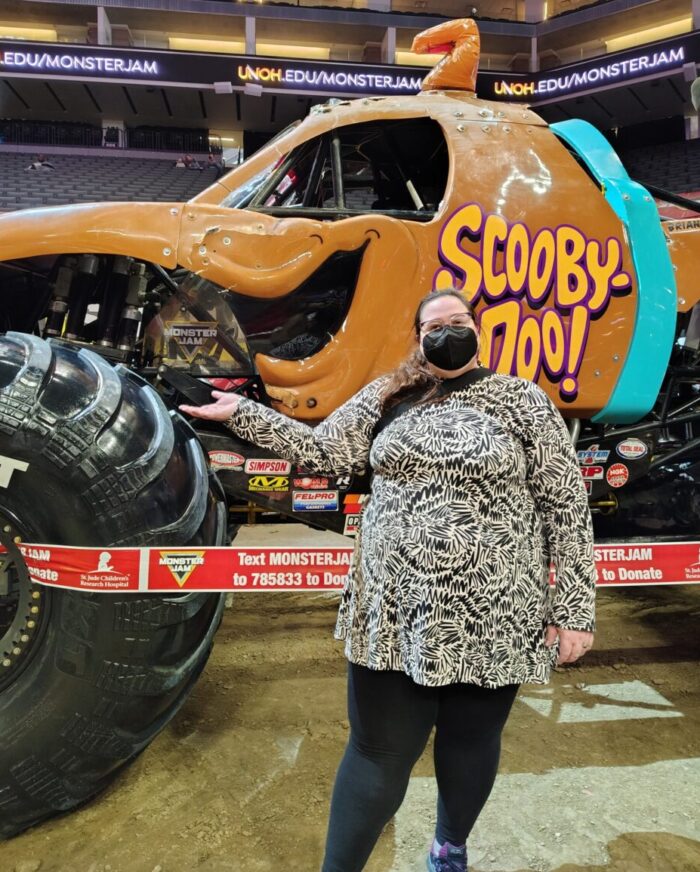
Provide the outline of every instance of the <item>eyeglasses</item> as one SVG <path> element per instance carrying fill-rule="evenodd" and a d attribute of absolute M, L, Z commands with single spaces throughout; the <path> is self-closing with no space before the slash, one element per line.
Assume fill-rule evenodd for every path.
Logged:
<path fill-rule="evenodd" d="M 438 331 L 448 326 L 459 328 L 471 326 L 473 322 L 471 315 L 464 313 L 459 313 L 451 316 L 445 321 L 434 319 L 419 323 L 421 331 L 426 334 Z"/>

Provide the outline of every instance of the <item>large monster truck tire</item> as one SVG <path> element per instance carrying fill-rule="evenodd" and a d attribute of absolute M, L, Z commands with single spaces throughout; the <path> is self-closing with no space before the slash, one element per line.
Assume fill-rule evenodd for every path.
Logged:
<path fill-rule="evenodd" d="M 117 772 L 146 746 L 178 711 L 206 662 L 224 605 L 222 595 L 177 593 L 172 596 L 69 592 L 32 584 L 17 546 L 17 541 L 107 547 L 134 545 L 168 546 L 224 544 L 227 513 L 218 481 L 209 475 L 204 454 L 193 430 L 183 419 L 168 410 L 151 386 L 123 367 L 114 368 L 93 352 L 23 334 L 0 335 L 0 539 L 7 552 L 0 555 L 0 837 L 7 838 L 50 816 L 81 804 L 104 788 Z"/>

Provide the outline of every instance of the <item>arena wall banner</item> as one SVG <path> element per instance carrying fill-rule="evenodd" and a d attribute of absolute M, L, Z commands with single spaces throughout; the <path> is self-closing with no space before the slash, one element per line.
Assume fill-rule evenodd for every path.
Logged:
<path fill-rule="evenodd" d="M 623 84 L 656 75 L 680 70 L 685 64 L 700 61 L 700 31 L 695 31 L 686 35 L 600 56 L 532 74 L 518 74 L 494 75 L 478 83 L 478 94 L 485 99 L 522 101 L 534 106 L 559 100 L 571 95 Z"/>
<path fill-rule="evenodd" d="M 213 83 L 229 82 L 240 91 L 248 84 L 260 85 L 271 92 L 353 95 L 417 94 L 426 70 L 411 66 L 332 63 L 253 56 L 90 46 L 0 40 L 0 75 L 126 82 L 145 84 L 164 84 L 213 89 Z"/>
<path fill-rule="evenodd" d="M 91 548 L 20 543 L 18 547 L 33 582 L 51 587 L 90 592 L 113 593 L 183 591 L 227 592 L 232 591 L 341 591 L 353 554 L 353 547 L 246 547 L 158 548 Z M 595 554 L 599 586 L 634 586 L 652 584 L 684 584 L 700 582 L 700 542 L 650 543 L 628 543 L 596 545 Z"/>
<path fill-rule="evenodd" d="M 215 83 L 228 82 L 238 91 L 251 84 L 273 93 L 300 93 L 349 96 L 416 94 L 428 69 L 412 66 L 325 62 L 255 56 L 105 47 L 0 39 L 0 75 L 13 77 L 60 78 L 150 84 L 154 83 L 212 89 Z M 527 102 L 535 106 L 573 94 L 629 82 L 652 75 L 676 72 L 687 63 L 700 60 L 700 30 L 685 35 L 534 74 L 521 74 L 481 70 L 477 80 L 477 94 L 485 99 Z"/>

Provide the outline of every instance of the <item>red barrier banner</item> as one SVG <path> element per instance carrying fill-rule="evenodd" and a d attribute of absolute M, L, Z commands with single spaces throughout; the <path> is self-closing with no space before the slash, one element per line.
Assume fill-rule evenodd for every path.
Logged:
<path fill-rule="evenodd" d="M 107 593 L 138 592 L 207 591 L 342 590 L 353 551 L 353 547 L 321 548 L 270 547 L 130 548 L 82 548 L 66 546 L 20 544 L 20 548 L 32 580 L 48 586 Z"/>
<path fill-rule="evenodd" d="M 33 545 L 21 543 L 19 547 L 33 581 L 47 586 L 105 593 L 144 592 L 330 590 L 342 590 L 353 552 L 353 547 L 246 547 L 242 546 L 187 548 L 85 548 L 51 545 Z M 658 543 L 628 543 L 596 545 L 595 554 L 599 586 L 629 586 L 651 584 L 684 584 L 700 582 L 700 542 Z"/>

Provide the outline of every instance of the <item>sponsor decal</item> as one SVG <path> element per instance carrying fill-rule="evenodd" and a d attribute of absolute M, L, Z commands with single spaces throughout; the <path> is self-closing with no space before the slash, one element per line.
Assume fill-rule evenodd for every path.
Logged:
<path fill-rule="evenodd" d="M 616 463 L 609 467 L 606 475 L 606 479 L 609 485 L 614 488 L 619 488 L 624 486 L 627 482 L 629 478 L 629 471 L 626 465 L 620 463 Z"/>
<path fill-rule="evenodd" d="M 345 518 L 344 535 L 349 536 L 355 536 L 358 531 L 360 517 L 360 513 L 353 513 L 351 514 L 346 514 Z"/>
<path fill-rule="evenodd" d="M 581 466 L 580 470 L 582 477 L 586 480 L 602 480 L 604 476 L 604 468 L 601 466 Z"/>
<path fill-rule="evenodd" d="M 352 478 L 352 474 L 342 474 L 336 477 L 336 487 L 340 490 L 348 490 L 351 484 Z"/>
<path fill-rule="evenodd" d="M 217 322 L 165 322 L 164 336 L 169 348 L 167 357 L 171 359 L 181 355 L 188 362 L 192 362 L 197 355 L 209 353 L 216 341 L 217 333 Z M 172 354 L 174 349 L 180 354 Z"/>
<path fill-rule="evenodd" d="M 289 490 L 289 478 L 285 476 L 259 475 L 254 475 L 249 478 L 248 483 L 248 490 L 252 492 L 285 492 Z"/>
<path fill-rule="evenodd" d="M 481 302 L 480 325 L 483 345 L 489 349 L 488 367 L 536 382 L 542 371 L 558 388 L 563 400 L 570 401 L 577 397 L 579 389 L 578 377 L 587 347 L 591 319 L 605 313 L 613 293 L 618 296 L 631 291 L 631 277 L 622 267 L 623 244 L 615 235 L 602 240 L 589 237 L 579 228 L 566 224 L 555 227 L 531 227 L 522 222 L 508 222 L 501 214 L 485 212 L 479 203 L 471 202 L 459 207 L 442 226 L 438 247 L 440 266 L 434 275 L 433 287 L 436 291 L 456 286 L 472 304 Z M 540 311 L 523 317 L 524 306 Z"/>
<path fill-rule="evenodd" d="M 245 462 L 245 472 L 249 474 L 259 474 L 288 475 L 291 470 L 291 464 L 289 461 L 280 459 L 247 459 Z"/>
<path fill-rule="evenodd" d="M 0 455 L 0 487 L 7 488 L 9 486 L 12 476 L 15 471 L 24 472 L 29 468 L 29 463 Z"/>
<path fill-rule="evenodd" d="M 642 440 L 635 438 L 628 438 L 616 446 L 616 451 L 618 455 L 628 460 L 635 460 L 643 458 L 648 452 L 647 445 Z"/>
<path fill-rule="evenodd" d="M 177 550 L 179 551 L 160 551 L 158 565 L 167 567 L 180 588 L 184 586 L 197 567 L 203 565 L 205 552 L 204 550 L 185 551 Z"/>
<path fill-rule="evenodd" d="M 359 514 L 365 502 L 369 500 L 369 494 L 345 494 L 343 501 L 343 510 L 344 514 Z"/>
<path fill-rule="evenodd" d="M 700 229 L 700 219 L 685 219 L 687 220 L 668 221 L 663 224 L 664 231 L 675 232 Z"/>
<path fill-rule="evenodd" d="M 329 487 L 329 479 L 325 477 L 315 477 L 305 476 L 301 478 L 294 478 L 293 485 L 296 488 L 311 490 L 327 490 Z"/>
<path fill-rule="evenodd" d="M 209 452 L 209 458 L 212 469 L 217 470 L 235 470 L 239 471 L 243 469 L 245 458 L 241 455 L 235 452 L 228 450 L 214 450 Z"/>
<path fill-rule="evenodd" d="M 580 465 L 600 464 L 605 463 L 608 459 L 610 452 L 609 450 L 600 450 L 598 445 L 594 444 L 587 449 L 578 451 L 577 454 L 578 461 Z"/>
<path fill-rule="evenodd" d="M 293 491 L 293 504 L 292 508 L 294 512 L 325 511 L 338 511 L 338 491 Z"/>

